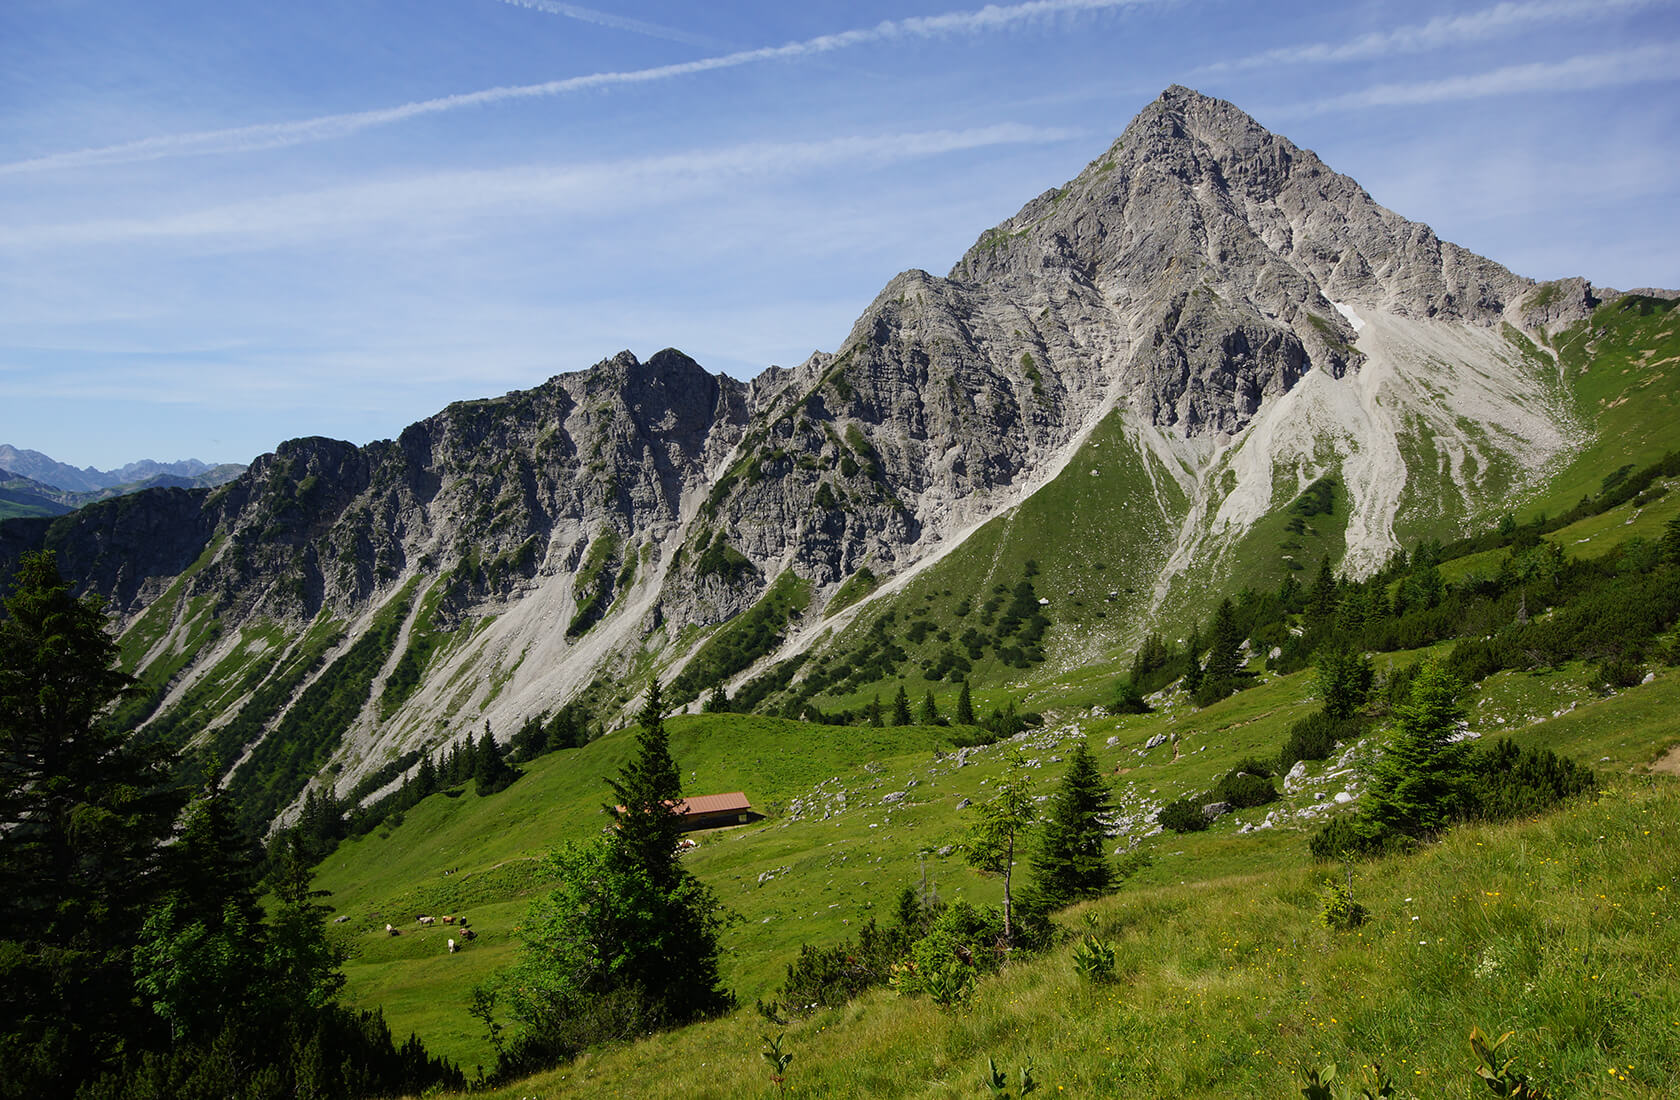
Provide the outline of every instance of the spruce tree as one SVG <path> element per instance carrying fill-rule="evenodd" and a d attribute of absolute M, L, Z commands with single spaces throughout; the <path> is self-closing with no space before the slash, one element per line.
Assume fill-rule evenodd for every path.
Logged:
<path fill-rule="evenodd" d="M 668 738 L 664 728 L 660 687 L 656 679 L 651 685 L 638 719 L 637 753 L 608 783 L 619 804 L 608 809 L 616 817 L 616 829 L 611 844 L 617 860 L 646 874 L 655 885 L 668 891 L 678 880 L 677 844 L 682 826 L 676 808 L 682 798 L 680 774 L 670 753 Z"/>
<path fill-rule="evenodd" d="M 878 692 L 866 707 L 866 718 L 869 725 L 874 728 L 883 728 L 885 723 L 883 710 Z"/>
<path fill-rule="evenodd" d="M 504 789 L 522 774 L 507 762 L 500 747 L 495 740 L 487 720 L 483 736 L 474 753 L 475 764 L 474 777 L 477 793 L 481 796 L 493 794 Z"/>
<path fill-rule="evenodd" d="M 1466 712 L 1458 697 L 1462 686 L 1438 656 L 1425 659 L 1412 685 L 1409 701 L 1396 707 L 1397 731 L 1374 768 L 1361 815 L 1380 836 L 1402 835 L 1420 840 L 1438 832 L 1459 814 L 1468 771 L 1468 744 L 1451 740 Z"/>
<path fill-rule="evenodd" d="M 903 684 L 900 684 L 894 699 L 892 724 L 897 727 L 908 726 L 912 723 L 912 715 L 906 689 Z"/>
<path fill-rule="evenodd" d="M 1234 609 L 1230 599 L 1222 600 L 1215 614 L 1208 655 L 1204 671 L 1206 678 L 1220 684 L 1225 690 L 1229 690 L 1241 668 L 1240 650 L 1243 639 L 1242 632 L 1237 624 Z"/>
<path fill-rule="evenodd" d="M 928 689 L 925 693 L 918 718 L 920 723 L 924 725 L 934 725 L 940 722 L 940 716 L 932 690 Z"/>
<path fill-rule="evenodd" d="M 1101 896 L 1114 888 L 1114 869 L 1104 855 L 1107 837 L 1105 819 L 1114 811 L 1109 788 L 1094 756 L 1083 741 L 1076 742 L 1061 784 L 1053 796 L 1031 862 L 1034 903 L 1046 910 L 1063 907 L 1076 901 Z"/>
<path fill-rule="evenodd" d="M 972 726 L 976 724 L 976 720 L 972 705 L 972 701 L 969 683 L 965 678 L 962 682 L 954 717 L 954 722 L 959 725 Z"/>

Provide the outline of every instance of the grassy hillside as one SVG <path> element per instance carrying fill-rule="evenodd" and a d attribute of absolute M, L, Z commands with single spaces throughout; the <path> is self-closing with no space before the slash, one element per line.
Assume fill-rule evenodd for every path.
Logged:
<path fill-rule="evenodd" d="M 1304 1067 L 1338 1066 L 1344 1080 L 1359 1081 L 1363 1067 L 1379 1063 L 1405 1098 L 1487 1096 L 1467 1040 L 1471 1028 L 1511 1036 L 1501 1052 L 1557 1097 L 1666 1097 L 1680 1089 L 1680 995 L 1673 962 L 1680 943 L 1674 896 L 1680 885 L 1670 854 L 1680 838 L 1680 793 L 1671 781 L 1629 777 L 1562 813 L 1514 825 L 1463 828 L 1418 855 L 1357 869 L 1353 891 L 1370 916 L 1362 928 L 1338 933 L 1321 923 L 1324 872 L 1274 853 L 1241 872 L 1151 887 L 1137 886 L 1062 914 L 1062 925 L 1115 943 L 1116 980 L 1095 984 L 1077 975 L 1068 946 L 1010 968 L 979 986 L 969 1006 L 951 1011 L 885 991 L 778 1029 L 750 1012 L 582 1058 L 570 1066 L 488 1094 L 494 1099 L 534 1096 L 774 1096 L 761 1052 L 768 1036 L 784 1030 L 792 1096 L 981 1096 L 989 1058 L 1011 1075 L 1030 1060 L 1041 1094 L 1116 1097 L 1296 1096 Z"/>
<path fill-rule="evenodd" d="M 1549 481 L 1546 493 L 1525 505 L 1524 517 L 1544 512 L 1556 515 L 1574 505 L 1583 496 L 1593 494 L 1619 469 L 1646 466 L 1673 448 L 1673 425 L 1680 398 L 1680 319 L 1675 313 L 1676 301 L 1629 296 L 1601 305 L 1591 317 L 1561 332 L 1551 341 L 1566 386 L 1573 396 L 1576 414 L 1592 429 L 1593 437 L 1566 468 Z"/>

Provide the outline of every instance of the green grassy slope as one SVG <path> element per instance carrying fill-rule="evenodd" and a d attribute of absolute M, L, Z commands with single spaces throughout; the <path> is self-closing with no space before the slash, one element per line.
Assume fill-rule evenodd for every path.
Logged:
<path fill-rule="evenodd" d="M 1544 494 L 1526 503 L 1520 519 L 1546 512 L 1555 515 L 1574 505 L 1582 496 L 1597 493 L 1606 475 L 1628 464 L 1640 469 L 1674 448 L 1674 422 L 1680 407 L 1680 317 L 1675 313 L 1676 301 L 1628 296 L 1602 305 L 1587 319 L 1558 334 L 1552 341 L 1565 382 L 1573 396 L 1576 412 L 1595 434 L 1589 444 L 1549 484 Z"/>
<path fill-rule="evenodd" d="M 949 1012 L 884 990 L 786 1027 L 791 1094 L 812 1097 L 981 1095 L 989 1057 L 1011 1074 L 1030 1059 L 1042 1094 L 1139 1098 L 1297 1095 L 1303 1066 L 1338 1065 L 1344 1080 L 1359 1081 L 1363 1066 L 1380 1062 L 1404 1098 L 1487 1096 L 1466 1040 L 1471 1027 L 1513 1036 L 1502 1050 L 1518 1071 L 1550 1087 L 1554 1096 L 1640 1098 L 1671 1097 L 1680 1086 L 1680 986 L 1673 965 L 1680 938 L 1674 898 L 1680 881 L 1670 854 L 1680 838 L 1680 791 L 1673 782 L 1626 779 L 1596 798 L 1534 822 L 1458 829 L 1435 848 L 1356 871 L 1354 889 L 1370 920 L 1357 931 L 1335 932 L 1320 924 L 1323 871 L 1278 858 L 1208 879 L 1128 889 L 1062 914 L 1062 924 L 1115 942 L 1118 980 L 1094 985 L 1077 976 L 1066 946 L 983 981 L 968 1008 Z M 760 1052 L 774 1027 L 745 1013 L 601 1053 L 487 1095 L 492 1100 L 531 1096 L 774 1096 Z"/>

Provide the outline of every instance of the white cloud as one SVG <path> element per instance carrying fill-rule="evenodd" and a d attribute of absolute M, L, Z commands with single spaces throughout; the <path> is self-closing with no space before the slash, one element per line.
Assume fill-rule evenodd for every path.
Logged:
<path fill-rule="evenodd" d="M 573 213 L 632 208 L 666 202 L 744 180 L 800 173 L 835 165 L 878 165 L 1000 145 L 1047 144 L 1081 137 L 1081 131 L 1008 123 L 978 128 L 845 137 L 810 142 L 758 143 L 630 160 L 571 166 L 537 166 L 421 175 L 247 200 L 178 213 L 54 224 L 0 226 L 0 247 L 19 249 L 101 245 L 162 239 L 223 238 L 249 243 L 296 242 L 313 235 L 424 219 L 434 232 L 436 218 L 496 211 L 528 212 L 539 209 Z"/>
<path fill-rule="evenodd" d="M 638 70 L 596 73 L 533 84 L 504 86 L 410 102 L 385 108 L 320 116 L 314 118 L 161 136 L 124 143 L 53 154 L 0 164 L 0 175 L 274 148 L 333 139 L 422 116 L 515 100 L 550 97 L 614 86 L 651 83 L 752 64 L 820 55 L 871 42 L 997 31 L 1066 14 L 1146 5 L 1166 0 L 1033 0 L 1011 5 L 989 5 L 981 9 L 882 22 L 874 26 L 833 33 L 773 47 L 765 47 Z"/>
<path fill-rule="evenodd" d="M 1675 0 L 1531 0 L 1527 2 L 1504 2 L 1487 9 L 1460 15 L 1440 16 L 1423 23 L 1369 33 L 1341 43 L 1310 43 L 1272 49 L 1229 62 L 1219 62 L 1202 67 L 1201 72 L 1212 73 L 1285 65 L 1334 63 L 1425 52 L 1499 37 L 1558 22 L 1594 20 L 1655 6 L 1673 6 Z"/>
<path fill-rule="evenodd" d="M 1282 113 L 1309 114 L 1380 107 L 1430 104 L 1516 94 L 1570 92 L 1680 79 L 1680 44 L 1662 43 L 1631 49 L 1576 56 L 1559 61 L 1519 64 L 1484 72 L 1417 82 L 1386 83 L 1306 104 Z"/>

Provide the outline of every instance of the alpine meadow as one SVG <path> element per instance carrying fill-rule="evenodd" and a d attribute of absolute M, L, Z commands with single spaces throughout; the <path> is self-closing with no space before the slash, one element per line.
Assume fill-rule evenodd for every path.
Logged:
<path fill-rule="evenodd" d="M 499 397 L 459 401 L 381 441 L 293 438 L 226 481 L 57 498 L 20 473 L 18 514 L 0 520 L 0 876 L 10 908 L 0 939 L 0 1097 L 961 1097 L 1674 1097 L 1680 1088 L 1680 293 L 1525 278 L 1378 204 L 1359 184 L 1227 102 L 1174 83 L 1076 174 L 979 235 L 944 276 L 909 269 L 888 280 L 837 348 L 741 381 L 674 349 L 616 356 Z"/>

